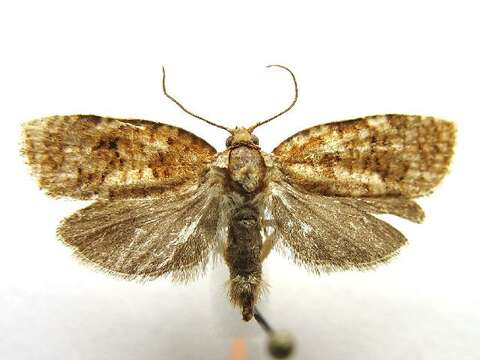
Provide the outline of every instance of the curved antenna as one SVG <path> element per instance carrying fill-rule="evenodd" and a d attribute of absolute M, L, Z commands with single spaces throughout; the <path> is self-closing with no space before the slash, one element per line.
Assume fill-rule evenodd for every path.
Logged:
<path fill-rule="evenodd" d="M 162 83 L 163 87 L 163 91 L 165 96 L 172 101 L 178 106 L 185 112 L 188 114 L 209 124 L 225 130 L 231 133 L 232 133 L 232 130 L 228 128 L 208 120 L 190 111 L 183 106 L 180 102 L 170 95 L 168 93 L 166 89 L 166 78 L 165 69 L 166 68 L 162 67 L 163 75 Z"/>
<path fill-rule="evenodd" d="M 295 76 L 292 71 L 288 68 L 282 65 L 278 65 L 274 64 L 272 65 L 268 65 L 267 68 L 274 67 L 278 67 L 283 69 L 289 72 L 292 78 L 294 85 L 295 93 L 294 98 L 292 102 L 286 109 L 275 115 L 265 120 L 259 122 L 252 126 L 248 128 L 249 132 L 251 132 L 256 128 L 267 123 L 276 118 L 284 114 L 290 110 L 295 104 L 298 98 L 298 85 Z"/>

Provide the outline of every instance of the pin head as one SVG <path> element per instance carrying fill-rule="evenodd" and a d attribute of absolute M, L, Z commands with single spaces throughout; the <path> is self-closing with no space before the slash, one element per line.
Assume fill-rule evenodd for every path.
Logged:
<path fill-rule="evenodd" d="M 294 349 L 294 342 L 293 338 L 289 332 L 285 331 L 272 331 L 270 335 L 268 346 L 269 351 L 272 356 L 277 359 L 284 359 L 289 357 L 292 353 Z"/>

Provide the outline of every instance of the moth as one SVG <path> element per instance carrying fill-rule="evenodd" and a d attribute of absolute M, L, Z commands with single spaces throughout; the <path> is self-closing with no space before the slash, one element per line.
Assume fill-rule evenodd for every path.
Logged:
<path fill-rule="evenodd" d="M 453 123 L 434 117 L 392 114 L 371 116 L 315 126 L 295 134 L 282 142 L 270 153 L 263 152 L 253 131 L 290 110 L 298 99 L 297 81 L 292 71 L 282 65 L 270 65 L 285 69 L 292 77 L 295 93 L 293 100 L 285 110 L 252 126 L 230 129 L 194 114 L 168 93 L 163 69 L 163 89 L 166 96 L 190 115 L 229 132 L 224 151 L 218 152 L 204 140 L 185 130 L 171 125 L 143 120 L 124 120 L 92 115 L 52 116 L 24 123 L 22 152 L 41 188 L 51 196 L 96 201 L 89 206 L 64 219 L 58 227 L 58 236 L 80 259 L 106 272 L 128 279 L 150 280 L 165 276 L 181 281 L 193 280 L 205 272 L 208 264 L 220 255 L 228 266 L 230 274 L 228 293 L 231 303 L 241 309 L 243 320 L 250 320 L 263 289 L 262 262 L 274 247 L 297 263 L 316 273 L 354 269 L 369 269 L 390 259 L 408 241 L 399 231 L 378 218 L 374 214 L 393 214 L 420 224 L 425 215 L 414 199 L 428 194 L 437 186 L 448 171 L 455 143 L 455 127 Z"/>

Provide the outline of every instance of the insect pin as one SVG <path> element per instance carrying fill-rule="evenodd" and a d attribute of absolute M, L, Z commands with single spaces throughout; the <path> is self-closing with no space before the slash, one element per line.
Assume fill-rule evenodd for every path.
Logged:
<path fill-rule="evenodd" d="M 293 100 L 285 110 L 252 126 L 230 129 L 192 113 L 166 91 L 164 70 L 163 87 L 165 95 L 190 115 L 229 132 L 224 151 L 218 152 L 204 140 L 178 127 L 144 120 L 123 120 L 92 115 L 53 116 L 30 121 L 23 125 L 23 153 L 40 187 L 52 196 L 95 201 L 91 205 L 62 220 L 57 235 L 78 257 L 104 271 L 128 279 L 150 280 L 165 276 L 182 281 L 192 280 L 205 272 L 207 264 L 219 253 L 230 270 L 229 297 L 232 304 L 241 308 L 243 320 L 250 320 L 263 289 L 262 262 L 274 247 L 290 257 L 294 262 L 316 273 L 353 269 L 368 269 L 391 258 L 408 241 L 400 232 L 373 214 L 392 214 L 419 223 L 425 215 L 414 199 L 430 193 L 446 174 L 452 157 L 455 140 L 455 127 L 453 123 L 433 117 L 395 114 L 377 115 L 314 126 L 285 139 L 270 154 L 262 151 L 254 130 L 290 110 L 298 99 L 298 88 L 294 74 L 284 66 L 272 65 L 286 70 L 292 77 L 295 93 Z"/>

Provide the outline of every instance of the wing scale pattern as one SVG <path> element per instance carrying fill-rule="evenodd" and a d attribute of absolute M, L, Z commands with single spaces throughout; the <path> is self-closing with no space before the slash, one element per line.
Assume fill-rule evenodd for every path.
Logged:
<path fill-rule="evenodd" d="M 195 182 L 214 158 L 216 151 L 208 143 L 194 135 L 177 127 L 141 120 L 121 120 L 90 115 L 75 115 L 71 116 L 54 116 L 27 122 L 23 127 L 23 152 L 40 186 L 53 196 L 66 196 L 79 199 L 141 197 L 153 192 L 162 192 L 168 188 Z"/>
<path fill-rule="evenodd" d="M 455 127 L 453 123 L 431 117 L 400 115 L 379 115 L 316 126 L 298 133 L 281 143 L 273 152 L 276 156 L 279 167 L 289 180 L 309 191 L 326 195 L 354 197 L 389 196 L 418 197 L 429 193 L 436 187 L 447 172 L 453 152 L 455 140 Z"/>

